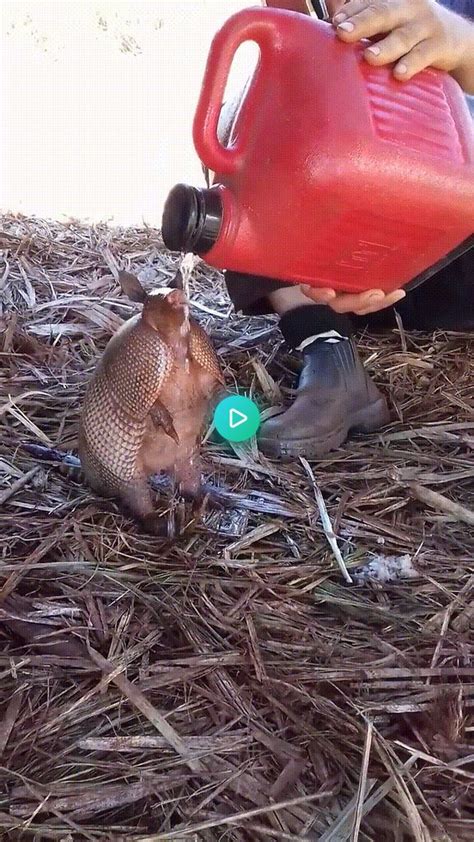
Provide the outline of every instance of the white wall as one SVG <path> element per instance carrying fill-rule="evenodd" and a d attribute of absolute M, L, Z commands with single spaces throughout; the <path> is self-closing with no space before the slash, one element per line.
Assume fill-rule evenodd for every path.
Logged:
<path fill-rule="evenodd" d="M 98 220 L 111 219 L 118 224 L 160 224 L 162 204 L 170 187 L 177 181 L 203 184 L 202 173 L 192 146 L 191 126 L 210 42 L 215 30 L 234 12 L 259 0 L 134 0 L 102 0 L 78 2 L 71 0 L 2 0 L 1 161 L 0 209 L 60 219 L 69 216 Z M 242 58 L 233 80 L 238 83 L 244 71 Z"/>

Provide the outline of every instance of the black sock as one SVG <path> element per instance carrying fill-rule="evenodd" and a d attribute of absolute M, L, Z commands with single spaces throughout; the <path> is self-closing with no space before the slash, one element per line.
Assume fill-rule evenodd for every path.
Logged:
<path fill-rule="evenodd" d="M 337 314 L 326 306 L 309 304 L 298 307 L 287 312 L 280 318 L 280 328 L 286 341 L 291 348 L 302 350 L 314 341 L 321 341 L 332 342 L 347 339 L 353 334 L 353 328 L 350 318 L 344 314 Z"/>

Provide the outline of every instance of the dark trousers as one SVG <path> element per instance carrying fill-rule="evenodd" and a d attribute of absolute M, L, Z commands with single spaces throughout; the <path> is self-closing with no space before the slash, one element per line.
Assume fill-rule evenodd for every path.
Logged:
<path fill-rule="evenodd" d="M 428 280 L 407 294 L 406 298 L 397 304 L 396 308 L 406 329 L 428 331 L 439 329 L 454 331 L 474 331 L 474 248 L 472 248 Z M 396 326 L 395 308 L 389 308 L 367 316 L 341 315 L 336 313 L 327 306 L 313 305 L 308 299 L 308 306 L 299 308 L 299 327 L 296 332 L 292 329 L 293 344 L 299 344 L 304 338 L 331 330 L 337 331 L 344 336 L 350 336 L 356 331 L 367 328 L 373 331 L 389 329 Z M 269 278 L 252 276 L 227 271 L 225 275 L 228 291 L 236 310 L 251 315 L 270 313 L 273 309 L 267 298 L 268 294 L 280 288 L 292 285 Z"/>

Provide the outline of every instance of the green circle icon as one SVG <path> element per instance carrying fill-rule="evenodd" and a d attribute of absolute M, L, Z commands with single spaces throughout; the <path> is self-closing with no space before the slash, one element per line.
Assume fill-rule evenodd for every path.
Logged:
<path fill-rule="evenodd" d="M 242 442 L 249 439 L 255 435 L 260 425 L 260 413 L 256 404 L 248 398 L 240 395 L 231 395 L 220 402 L 217 406 L 214 415 L 214 420 L 215 426 L 218 432 L 224 439 L 234 442 Z"/>

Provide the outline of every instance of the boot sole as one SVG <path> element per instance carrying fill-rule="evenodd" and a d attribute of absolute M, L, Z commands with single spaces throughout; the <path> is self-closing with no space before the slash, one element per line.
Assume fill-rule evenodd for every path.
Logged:
<path fill-rule="evenodd" d="M 301 456 L 309 458 L 322 456 L 338 448 L 344 443 L 351 433 L 370 433 L 378 430 L 390 421 L 390 416 L 386 402 L 384 398 L 380 398 L 372 404 L 354 413 L 349 422 L 336 429 L 325 439 L 315 438 L 301 439 L 293 441 L 280 441 L 272 439 L 259 438 L 258 445 L 263 454 L 269 457 L 289 460 Z"/>

